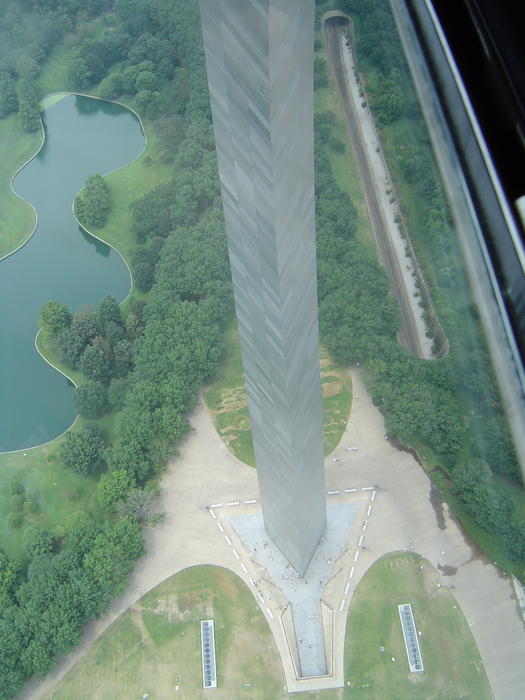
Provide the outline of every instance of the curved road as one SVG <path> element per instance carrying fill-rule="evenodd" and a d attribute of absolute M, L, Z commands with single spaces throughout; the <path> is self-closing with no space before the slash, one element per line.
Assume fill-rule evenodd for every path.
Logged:
<path fill-rule="evenodd" d="M 384 184 L 375 178 L 367 149 L 360 126 L 360 118 L 349 86 L 342 54 L 345 44 L 344 27 L 340 23 L 328 21 L 323 24 L 328 56 L 348 134 L 355 157 L 372 228 L 378 249 L 380 261 L 387 270 L 391 281 L 392 291 L 398 302 L 401 312 L 402 324 L 399 334 L 400 342 L 410 351 L 419 357 L 426 357 L 419 336 L 399 260 L 389 235 L 388 227 L 379 198 L 379 188 L 383 188 Z"/>

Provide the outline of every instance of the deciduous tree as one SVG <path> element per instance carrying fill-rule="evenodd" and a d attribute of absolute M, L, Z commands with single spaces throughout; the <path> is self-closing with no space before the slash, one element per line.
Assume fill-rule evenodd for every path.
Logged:
<path fill-rule="evenodd" d="M 106 510 L 113 510 L 117 502 L 126 500 L 128 494 L 135 485 L 135 480 L 132 474 L 128 471 L 122 469 L 109 472 L 102 475 L 97 486 L 97 498 L 101 506 Z"/>
<path fill-rule="evenodd" d="M 93 343 L 92 345 L 88 345 L 83 352 L 80 361 L 80 368 L 85 377 L 89 379 L 104 383 L 110 382 L 111 370 L 110 363 L 101 345 Z"/>
<path fill-rule="evenodd" d="M 90 227 L 100 227 L 104 225 L 110 206 L 110 190 L 104 178 L 99 174 L 95 174 L 87 179 L 85 186 L 81 192 L 75 199 L 75 213 L 81 224 Z"/>
<path fill-rule="evenodd" d="M 73 395 L 74 402 L 78 413 L 84 417 L 92 419 L 96 418 L 103 414 L 107 408 L 107 391 L 105 387 L 102 383 L 92 380 L 88 380 L 76 388 Z"/>
<path fill-rule="evenodd" d="M 67 306 L 55 301 L 48 301 L 42 308 L 40 315 L 39 323 L 44 330 L 54 336 L 69 327 L 72 318 Z"/>
<path fill-rule="evenodd" d="M 50 553 L 54 550 L 55 542 L 53 535 L 50 532 L 35 525 L 31 525 L 25 532 L 22 539 L 22 548 L 26 556 L 30 559 L 36 556 Z"/>
<path fill-rule="evenodd" d="M 78 473 L 85 474 L 89 474 L 104 467 L 105 463 L 104 456 L 105 442 L 100 428 L 94 423 L 86 423 L 83 429 L 77 432 L 69 431 L 66 434 L 60 448 L 60 456 L 66 466 Z"/>

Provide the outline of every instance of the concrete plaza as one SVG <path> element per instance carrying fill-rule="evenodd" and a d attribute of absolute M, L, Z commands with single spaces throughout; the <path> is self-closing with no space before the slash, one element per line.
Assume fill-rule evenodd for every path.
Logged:
<path fill-rule="evenodd" d="M 525 631 L 511 580 L 471 547 L 445 505 L 437 499 L 428 476 L 409 453 L 396 450 L 384 437 L 383 419 L 366 392 L 359 370 L 352 372 L 354 399 L 349 423 L 339 447 L 326 460 L 328 504 L 362 498 L 360 511 L 348 541 L 346 569 L 355 567 L 345 596 L 349 576 L 337 577 L 326 591 L 334 609 L 335 640 L 332 687 L 343 684 L 342 668 L 345 623 L 352 592 L 373 562 L 386 553 L 410 548 L 426 557 L 440 572 L 440 583 L 451 588 L 466 617 L 478 645 L 496 700 L 518 700 L 525 696 Z M 256 505 L 258 498 L 256 472 L 233 458 L 218 436 L 202 401 L 191 418 L 193 429 L 181 446 L 180 455 L 171 461 L 163 478 L 163 494 L 158 508 L 167 514 L 164 524 L 145 532 L 147 554 L 137 563 L 125 593 L 112 602 L 110 610 L 102 619 L 89 623 L 77 650 L 62 659 L 54 672 L 42 681 L 28 684 L 21 698 L 39 698 L 55 684 L 82 656 L 106 628 L 142 595 L 168 577 L 187 567 L 200 564 L 211 564 L 229 568 L 240 576 L 252 591 L 272 629 L 283 663 L 288 690 L 296 691 L 319 687 L 319 681 L 297 681 L 280 618 L 280 599 L 265 582 L 257 588 L 264 599 L 262 604 L 250 580 L 258 577 L 257 566 L 230 537 L 230 545 L 216 523 L 225 521 L 224 517 Z M 223 505 L 210 510 L 210 505 Z"/>

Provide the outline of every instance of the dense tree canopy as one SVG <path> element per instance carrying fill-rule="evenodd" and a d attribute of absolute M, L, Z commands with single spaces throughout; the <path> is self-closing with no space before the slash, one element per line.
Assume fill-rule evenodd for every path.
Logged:
<path fill-rule="evenodd" d="M 14 77 L 9 73 L 3 70 L 0 74 L 0 119 L 15 111 L 18 106 L 18 99 L 16 89 L 16 82 Z"/>
<path fill-rule="evenodd" d="M 81 193 L 75 198 L 75 213 L 80 223 L 88 227 L 101 227 L 105 222 L 110 206 L 110 194 L 109 187 L 103 177 L 99 174 L 95 174 L 87 179 L 85 186 Z"/>
<path fill-rule="evenodd" d="M 106 608 L 111 596 L 122 590 L 134 560 L 142 554 L 143 542 L 140 525 L 128 516 L 113 523 L 100 524 L 83 517 L 70 528 L 60 552 L 53 553 L 53 540 L 48 533 L 37 528 L 30 528 L 24 539 L 27 554 L 30 558 L 26 580 L 17 588 L 15 604 L 0 610 L 0 676 L 2 680 L 0 687 L 0 699 L 9 700 L 19 691 L 25 679 L 33 675 L 45 676 L 49 671 L 55 656 L 69 651 L 79 640 L 83 624 L 88 617 L 99 616 Z M 0 586 L 2 581 L 2 573 L 6 568 L 4 560 L 0 558 Z"/>
<path fill-rule="evenodd" d="M 55 542 L 54 538 L 51 533 L 35 525 L 31 526 L 25 531 L 22 544 L 24 553 L 29 559 L 37 556 L 51 553 L 54 550 Z"/>
<path fill-rule="evenodd" d="M 92 380 L 87 380 L 76 388 L 73 396 L 75 405 L 78 412 L 81 416 L 91 419 L 97 418 L 104 413 L 107 408 L 107 392 L 105 386 L 98 381 Z"/>
<path fill-rule="evenodd" d="M 111 371 L 110 361 L 104 349 L 100 343 L 92 344 L 87 346 L 83 352 L 80 361 L 80 369 L 85 376 L 89 379 L 105 383 L 109 382 Z"/>
<path fill-rule="evenodd" d="M 24 128 L 38 127 L 38 75 L 50 51 L 68 31 L 75 39 L 68 44 L 70 85 L 106 97 L 121 97 L 147 119 L 162 149 L 158 160 L 172 173 L 167 182 L 154 186 L 148 181 L 148 161 L 144 159 L 144 195 L 130 205 L 131 229 L 137 242 L 131 260 L 135 284 L 144 294 L 126 304 L 124 316 L 115 298 L 105 297 L 94 311 L 78 311 L 69 324 L 69 312 L 59 305 L 42 309 L 42 322 L 54 336 L 63 363 L 85 374 L 73 396 L 80 415 L 95 419 L 111 407 L 113 439 L 106 447 L 98 428 L 90 424 L 63 437 L 63 463 L 97 483 L 97 499 L 109 520 L 97 523 L 80 514 L 59 537 L 35 526 L 24 533 L 24 564 L 0 555 L 0 700 L 14 696 L 28 676 L 48 673 L 55 655 L 66 652 L 77 642 L 86 618 L 102 614 L 112 596 L 123 589 L 133 562 L 143 551 L 140 521 L 148 520 L 148 485 L 188 429 L 187 414 L 195 405 L 198 388 L 212 377 L 222 358 L 224 328 L 231 318 L 233 303 L 196 1 L 143 0 L 30 0 L 9 4 L 0 16 L 0 117 L 18 110 Z M 481 525 L 502 537 L 508 556 L 519 562 L 525 557 L 525 526 L 491 472 L 516 476 L 512 445 L 499 411 L 500 406 L 474 312 L 467 308 L 471 334 L 464 332 L 463 317 L 457 308 L 445 311 L 447 330 L 454 330 L 451 356 L 427 363 L 411 356 L 396 341 L 399 319 L 385 273 L 356 238 L 356 210 L 333 176 L 327 152 L 342 149 L 334 136 L 335 115 L 328 111 L 316 118 L 316 202 L 320 323 L 323 341 L 338 360 L 362 364 L 374 399 L 384 413 L 388 432 L 409 444 L 423 441 L 438 453 L 455 482 L 456 494 Z M 383 125 L 417 112 L 404 80 L 406 69 L 386 0 L 343 0 L 343 7 L 355 14 L 360 53 L 365 53 L 375 79 L 367 85 L 373 108 Z M 424 225 L 429 249 L 443 260 L 436 286 L 455 291 L 459 256 L 453 246 L 447 209 L 425 148 L 402 152 L 398 167 L 420 198 L 428 202 Z M 76 204 L 76 213 L 87 227 L 102 225 L 110 203 L 107 185 L 99 175 L 89 179 Z M 488 435 L 475 442 L 465 416 L 464 396 L 493 412 Z M 13 484 L 9 526 L 20 526 L 28 501 L 21 483 Z M 316 60 L 317 86 L 327 83 L 326 63 Z M 103 7 L 105 19 L 88 24 Z M 471 460 L 461 460 L 467 446 Z"/>
<path fill-rule="evenodd" d="M 106 335 L 108 324 L 112 323 L 121 328 L 123 327 L 123 321 L 120 307 L 116 300 L 112 295 L 107 295 L 98 305 L 96 311 L 96 321 L 98 329 L 101 335 Z"/>
<path fill-rule="evenodd" d="M 69 327 L 64 329 L 57 338 L 57 343 L 62 361 L 69 367 L 73 369 L 77 369 L 82 355 L 85 349 L 96 336 L 97 330 L 95 318 L 92 312 L 79 311 L 75 314 Z"/>
<path fill-rule="evenodd" d="M 43 307 L 41 311 L 39 322 L 42 328 L 47 332 L 54 336 L 70 326 L 71 320 L 71 315 L 67 307 L 63 304 L 53 301 L 48 301 Z"/>
<path fill-rule="evenodd" d="M 77 432 L 67 431 L 60 449 L 60 455 L 65 465 L 77 473 L 85 474 L 89 474 L 102 468 L 105 464 L 104 456 L 105 442 L 100 428 L 94 423 L 86 423 L 83 429 Z"/>
<path fill-rule="evenodd" d="M 97 488 L 97 498 L 100 504 L 105 510 L 110 511 L 114 510 L 116 503 L 126 501 L 128 494 L 135 485 L 135 481 L 130 471 L 122 469 L 106 472 L 100 479 Z"/>
<path fill-rule="evenodd" d="M 15 593 L 21 579 L 22 567 L 20 562 L 13 559 L 8 558 L 5 553 L 0 550 L 0 613 L 8 607 L 15 603 Z"/>

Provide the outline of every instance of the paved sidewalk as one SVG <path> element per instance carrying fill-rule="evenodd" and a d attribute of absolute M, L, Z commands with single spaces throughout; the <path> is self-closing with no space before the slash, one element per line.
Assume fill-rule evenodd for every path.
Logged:
<path fill-rule="evenodd" d="M 335 452 L 344 463 L 339 472 L 348 473 L 344 480 L 360 485 L 365 481 L 378 487 L 373 517 L 367 530 L 366 550 L 361 553 L 357 581 L 378 557 L 388 552 L 402 550 L 411 546 L 440 571 L 441 584 L 451 588 L 471 628 L 483 660 L 496 700 L 518 700 L 525 697 L 525 629 L 519 614 L 511 577 L 505 576 L 484 557 L 474 551 L 444 504 L 437 503 L 430 479 L 410 454 L 395 450 L 384 437 L 384 421 L 365 390 L 360 372 L 353 371 L 354 394 L 360 395 L 353 402 L 351 417 L 345 438 Z M 328 477 L 328 488 L 334 488 L 339 478 L 332 469 Z M 357 456 L 344 450 L 345 441 L 359 448 Z"/>
<path fill-rule="evenodd" d="M 350 486 L 358 489 L 375 485 L 375 498 L 363 506 L 367 523 L 362 546 L 353 540 L 347 553 L 354 570 L 351 589 L 341 612 L 336 608 L 335 667 L 342 668 L 345 620 L 352 591 L 371 564 L 385 553 L 402 550 L 411 545 L 441 571 L 441 583 L 451 587 L 472 629 L 497 700 L 518 700 L 525 697 L 525 632 L 518 610 L 511 579 L 500 574 L 494 566 L 474 553 L 445 506 L 441 509 L 431 491 L 431 481 L 409 454 L 396 450 L 384 437 L 383 420 L 364 388 L 359 371 L 352 371 L 354 399 L 349 423 L 341 444 L 326 461 L 327 487 L 329 491 L 341 491 Z M 256 472 L 233 458 L 217 434 L 202 401 L 191 419 L 194 430 L 181 445 L 180 456 L 171 461 L 164 477 L 160 509 L 167 513 L 165 523 L 146 532 L 147 554 L 137 563 L 126 592 L 112 603 L 110 610 L 102 619 L 89 624 L 77 649 L 61 660 L 56 670 L 43 681 L 29 683 L 20 697 L 26 699 L 41 698 L 79 660 L 103 631 L 124 611 L 146 592 L 171 575 L 191 565 L 213 564 L 229 568 L 239 575 L 253 591 L 250 581 L 256 574 L 253 562 L 240 555 L 238 561 L 231 550 L 240 543 L 228 543 L 217 524 L 222 517 L 242 510 L 243 502 L 258 499 Z M 278 621 L 278 608 L 273 596 L 260 607 L 272 629 L 283 662 L 289 690 L 309 688 L 293 682 L 293 669 L 282 628 Z M 207 506 L 223 504 L 211 513 Z M 328 498 L 344 498 L 342 493 Z M 350 452 L 344 447 L 358 447 Z"/>

